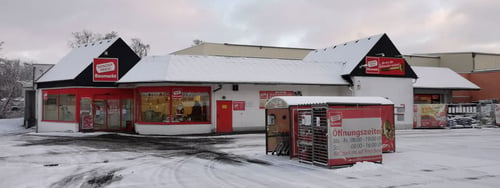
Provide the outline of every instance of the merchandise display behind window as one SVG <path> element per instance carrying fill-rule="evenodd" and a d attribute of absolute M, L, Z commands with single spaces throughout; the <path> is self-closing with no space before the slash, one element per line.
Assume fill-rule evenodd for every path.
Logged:
<path fill-rule="evenodd" d="M 168 92 L 144 92 L 140 94 L 141 98 L 141 102 L 142 122 L 170 122 L 170 96 Z"/>
<path fill-rule="evenodd" d="M 76 94 L 49 94 L 46 100 L 44 100 L 43 107 L 43 120 L 66 121 L 76 121 L 76 113 L 75 115 L 76 107 Z"/>
<path fill-rule="evenodd" d="M 210 87 L 149 87 L 147 88 L 139 88 L 140 98 L 140 121 L 145 122 L 168 123 L 196 124 L 197 123 L 210 123 Z"/>

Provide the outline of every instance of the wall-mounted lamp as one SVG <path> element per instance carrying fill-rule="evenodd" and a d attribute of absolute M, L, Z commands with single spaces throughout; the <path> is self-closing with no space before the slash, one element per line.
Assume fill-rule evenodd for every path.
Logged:
<path fill-rule="evenodd" d="M 379 56 L 385 57 L 385 53 L 378 53 L 374 55 Z"/>

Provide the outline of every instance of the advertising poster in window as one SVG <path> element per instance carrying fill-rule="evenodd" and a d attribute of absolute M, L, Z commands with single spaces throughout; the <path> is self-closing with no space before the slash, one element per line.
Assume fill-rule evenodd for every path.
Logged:
<path fill-rule="evenodd" d="M 93 120 L 92 115 L 88 112 L 84 112 L 86 113 L 81 113 L 82 129 L 93 129 Z"/>
<path fill-rule="evenodd" d="M 96 82 L 114 82 L 118 81 L 118 59 L 116 58 L 94 58 L 93 65 L 93 81 Z"/>
<path fill-rule="evenodd" d="M 45 101 L 48 100 L 49 96 L 48 98 L 48 92 L 46 91 L 42 91 L 43 100 Z"/>
<path fill-rule="evenodd" d="M 245 101 L 233 101 L 233 111 L 245 111 Z"/>
<path fill-rule="evenodd" d="M 377 107 L 364 107 L 360 108 L 330 109 L 327 113 L 329 121 L 328 132 L 328 147 L 329 165 L 336 165 L 353 164 L 362 161 L 372 161 L 370 162 L 382 161 L 382 137 L 381 114 L 381 108 Z"/>
<path fill-rule="evenodd" d="M 366 57 L 365 62 L 366 63 L 365 72 L 367 74 L 389 75 L 405 75 L 405 61 L 403 58 L 399 58 L 377 57 Z"/>
<path fill-rule="evenodd" d="M 265 105 L 268 100 L 275 96 L 294 96 L 293 91 L 260 91 L 259 94 L 260 95 L 259 99 L 259 108 L 261 109 L 265 109 Z"/>
<path fill-rule="evenodd" d="M 439 128 L 446 127 L 447 125 L 447 109 L 446 104 L 415 104 L 414 109 L 414 117 L 415 115 L 414 122 L 414 128 Z"/>

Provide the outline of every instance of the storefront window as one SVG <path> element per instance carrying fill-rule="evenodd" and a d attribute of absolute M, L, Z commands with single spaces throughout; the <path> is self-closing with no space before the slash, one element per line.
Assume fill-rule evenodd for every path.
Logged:
<path fill-rule="evenodd" d="M 209 96 L 208 92 L 182 92 L 182 97 L 175 98 L 173 102 L 173 107 L 175 111 L 175 116 L 173 120 L 175 122 L 201 122 L 209 120 L 208 116 L 209 104 Z"/>
<path fill-rule="evenodd" d="M 48 95 L 46 99 L 45 101 L 44 99 L 44 108 L 43 119 L 46 120 L 58 120 L 58 107 L 57 109 L 58 103 L 57 95 Z"/>
<path fill-rule="evenodd" d="M 157 88 L 146 88 L 140 89 L 140 111 L 141 109 L 140 120 L 143 122 L 152 122 L 175 123 L 205 122 L 210 121 L 210 88 L 206 87 L 159 87 Z"/>
<path fill-rule="evenodd" d="M 73 94 L 64 94 L 56 95 L 58 94 L 54 95 L 47 95 L 47 97 L 44 101 L 44 107 L 43 120 L 69 121 L 75 121 L 76 118 L 75 114 L 76 106 L 76 96 Z"/>
<path fill-rule="evenodd" d="M 141 95 L 141 104 L 142 122 L 170 122 L 170 97 L 168 92 L 142 92 Z"/>

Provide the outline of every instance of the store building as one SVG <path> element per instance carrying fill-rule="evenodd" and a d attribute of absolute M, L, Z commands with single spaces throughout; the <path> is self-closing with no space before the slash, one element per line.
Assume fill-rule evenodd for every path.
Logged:
<path fill-rule="evenodd" d="M 228 43 L 219 43 L 201 42 L 200 44 L 184 49 L 173 52 L 171 55 L 193 55 L 214 56 L 237 57 L 267 58 L 276 59 L 290 59 L 301 60 L 312 51 L 316 49 L 302 48 L 280 47 L 273 46 L 253 45 L 232 44 Z"/>
<path fill-rule="evenodd" d="M 69 131 L 73 132 L 84 131 L 133 131 L 133 108 L 134 90 L 119 88 L 116 82 L 132 68 L 140 59 L 123 40 L 118 38 L 83 45 L 75 48 L 48 71 L 37 82 L 37 131 L 41 132 L 60 131 Z"/>
<path fill-rule="evenodd" d="M 292 58 L 258 58 L 258 54 L 250 58 L 240 54 L 232 56 L 214 55 L 172 55 L 144 57 L 141 61 L 120 38 L 105 42 L 75 49 L 38 81 L 39 117 L 39 131 L 133 131 L 140 134 L 160 134 L 165 135 L 215 133 L 257 130 L 265 130 L 265 102 L 274 96 L 380 96 L 392 101 L 396 109 L 396 129 L 412 128 L 413 85 L 418 76 L 408 64 L 386 34 L 381 34 L 317 50 L 311 51 L 302 59 Z M 102 68 L 101 72 L 107 72 L 113 64 L 118 68 L 117 79 L 103 81 L 95 80 L 96 70 Z M 116 61 L 107 61 L 110 57 Z M 242 46 L 251 48 L 255 46 Z M 269 57 L 274 57 L 273 52 Z"/>

